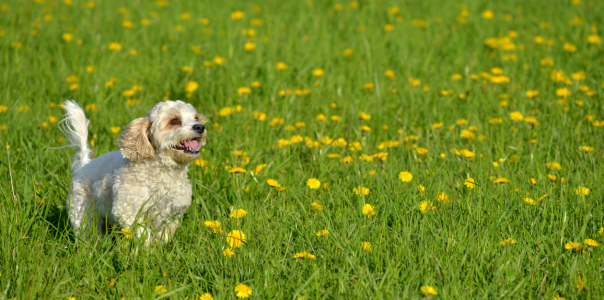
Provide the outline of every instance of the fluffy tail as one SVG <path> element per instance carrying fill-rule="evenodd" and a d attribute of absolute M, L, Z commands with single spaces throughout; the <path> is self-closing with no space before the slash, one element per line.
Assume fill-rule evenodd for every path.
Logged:
<path fill-rule="evenodd" d="M 65 111 L 65 117 L 60 123 L 60 127 L 69 142 L 69 147 L 78 147 L 79 151 L 77 151 L 73 158 L 72 168 L 71 168 L 74 173 L 79 170 L 90 161 L 93 153 L 91 149 L 89 149 L 87 141 L 89 120 L 86 117 L 83 109 L 76 102 L 67 100 L 62 107 Z"/>

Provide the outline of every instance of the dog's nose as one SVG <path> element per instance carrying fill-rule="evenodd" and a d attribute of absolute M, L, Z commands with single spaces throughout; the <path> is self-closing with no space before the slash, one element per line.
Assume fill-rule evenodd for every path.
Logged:
<path fill-rule="evenodd" d="M 198 133 L 201 134 L 203 134 L 205 130 L 205 126 L 200 124 L 197 124 L 193 126 L 193 130 Z"/>

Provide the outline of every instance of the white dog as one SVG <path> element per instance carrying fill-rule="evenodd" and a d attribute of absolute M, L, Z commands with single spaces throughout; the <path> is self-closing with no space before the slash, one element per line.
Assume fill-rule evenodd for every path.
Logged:
<path fill-rule="evenodd" d="M 87 136 L 89 123 L 81 107 L 73 101 L 66 101 L 64 106 L 65 114 L 63 130 L 71 145 L 80 148 L 74 156 L 72 167 L 73 175 L 71 194 L 67 199 L 70 221 L 74 229 L 86 229 L 90 226 L 96 226 L 97 232 L 102 235 L 106 222 L 119 224 L 122 228 L 130 230 L 137 238 L 145 238 L 147 245 L 154 241 L 167 242 L 174 234 L 184 213 L 191 204 L 192 188 L 187 175 L 189 163 L 198 158 L 200 148 L 204 146 L 206 141 L 205 117 L 197 113 L 192 105 L 179 101 L 167 101 L 156 104 L 148 113 L 146 117 L 136 119 L 124 128 L 121 137 L 117 142 L 121 150 L 107 153 L 91 160 L 92 151 L 88 147 Z"/>

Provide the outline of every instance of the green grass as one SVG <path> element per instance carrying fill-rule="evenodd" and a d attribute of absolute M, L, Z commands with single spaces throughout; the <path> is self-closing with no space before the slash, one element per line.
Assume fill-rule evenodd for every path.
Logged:
<path fill-rule="evenodd" d="M 356 8 L 347 2 L 317 1 L 263 1 L 257 10 L 250 2 L 172 1 L 165 8 L 152 1 L 99 1 L 90 9 L 86 1 L 60 2 L 5 1 L 0 6 L 0 105 L 7 107 L 0 115 L 0 274 L 0 299 L 106 299 L 196 299 L 209 292 L 217 299 L 235 299 L 234 286 L 243 282 L 253 289 L 252 299 L 353 299 L 357 298 L 528 299 L 598 299 L 604 297 L 603 236 L 597 232 L 604 226 L 602 129 L 596 121 L 603 120 L 604 42 L 589 44 L 589 35 L 604 36 L 604 5 L 598 1 L 496 1 L 359 1 Z M 56 123 L 63 117 L 58 104 L 68 99 L 97 107 L 87 111 L 95 156 L 118 149 L 111 127 L 124 126 L 165 98 L 186 100 L 209 117 L 209 140 L 201 157 L 206 165 L 190 165 L 194 201 L 171 243 L 144 247 L 140 241 L 126 238 L 117 226 L 100 243 L 76 241 L 68 220 L 65 202 L 71 184 L 70 162 L 74 149 L 61 148 L 65 143 Z M 347 146 L 322 143 L 311 149 L 303 142 L 279 148 L 279 139 L 290 140 L 295 134 L 318 142 L 324 137 L 346 139 Z M 246 243 L 229 258 L 223 256 L 227 233 L 237 228 L 246 233 Z M 497 50 L 485 44 L 485 39 L 509 37 L 512 30 L 518 34 Z M 495 84 L 486 76 L 498 66 L 510 82 Z M 214 219 L 222 223 L 223 234 L 213 234 L 203 223 Z M 534 117 L 539 125 L 510 119 L 511 112 Z M 311 89 L 308 95 L 279 96 L 284 89 Z M 388 153 L 386 160 L 362 161 L 361 154 L 373 155 L 379 152 Z M 305 183 L 312 177 L 329 186 L 312 191 Z M 237 207 L 248 212 L 239 222 L 228 216 Z M 476 155 L 473 159 L 456 155 L 454 149 L 469 149 Z M 135 84 L 143 87 L 133 98 L 122 95 Z M 280 192 L 265 182 L 273 178 L 288 189 Z M 567 242 L 581 243 L 584 251 L 565 250 Z M 438 296 L 424 296 L 421 286 L 435 287 Z M 316 256 L 315 260 L 292 258 L 304 250 Z M 364 204 L 371 204 L 376 212 L 372 218 L 362 213 Z M 326 155 L 331 154 L 354 158 L 349 165 Z M 562 71 L 568 82 L 555 81 L 551 72 Z M 462 138 L 461 133 L 474 127 L 475 140 Z M 404 170 L 414 177 L 408 184 L 397 177 Z M 399 141 L 398 147 L 377 148 L 383 141 Z M 363 197 L 352 192 L 359 185 L 371 190 Z M 431 201 L 434 209 L 424 212 L 419 208 L 422 201 Z M 200 86 L 188 96 L 185 88 L 191 80 Z M 248 173 L 229 174 L 227 167 L 243 167 Z M 243 20 L 230 19 L 235 10 L 246 12 Z M 564 98 L 555 93 L 564 86 L 573 94 Z M 470 189 L 463 185 L 465 179 L 474 178 L 477 187 Z M 253 111 L 267 113 L 266 121 L 255 120 Z M 250 174 L 258 164 L 268 164 L 259 175 Z M 591 189 L 589 195 L 576 195 L 579 186 Z M 487 8 L 495 14 L 491 20 L 480 17 Z M 250 87 L 251 94 L 238 96 L 239 87 Z M 248 40 L 257 44 L 254 51 L 243 50 Z M 108 50 L 111 42 L 121 43 L 121 51 Z M 67 80 L 71 74 L 77 76 L 75 91 Z M 441 191 L 448 195 L 448 204 L 436 199 Z M 242 29 L 255 29 L 255 36 L 242 36 Z M 588 247 L 584 240 L 593 238 L 600 246 Z M 566 42 L 577 46 L 574 52 L 563 50 Z M 323 204 L 323 211 L 312 210 L 311 202 Z M 218 55 L 227 62 L 208 66 Z M 233 108 L 233 115 L 218 114 L 225 107 Z M 311 74 L 317 67 L 325 70 L 320 78 Z M 247 151 L 247 159 L 234 155 L 235 150 Z M 250 26 L 251 19 L 262 19 L 262 26 Z M 270 126 L 274 118 L 285 119 L 282 125 Z M 558 162 L 562 169 L 548 169 L 549 162 Z M 528 90 L 539 90 L 539 96 L 527 98 Z M 277 62 L 287 63 L 288 70 L 277 70 Z M 363 251 L 362 242 L 371 242 L 371 251 Z M 133 28 L 123 28 L 122 21 L 132 20 Z M 359 111 L 372 116 L 370 120 L 359 119 Z M 322 238 L 315 235 L 323 228 L 330 232 Z M 192 75 L 182 71 L 184 65 L 194 69 Z M 389 69 L 395 73 L 393 80 L 383 74 Z M 397 5 L 399 12 L 394 16 L 388 8 Z M 288 131 L 296 122 L 307 126 Z M 116 79 L 113 87 L 104 87 L 112 77 Z M 385 24 L 395 25 L 393 31 L 385 32 Z M 500 246 L 509 237 L 517 243 Z M 187 21 L 180 18 L 186 11 L 192 15 Z M 502 124 L 488 123 L 493 118 L 501 118 Z M 418 154 L 417 147 L 429 150 L 425 155 Z M 327 121 L 317 121 L 318 114 L 325 114 Z M 509 183 L 492 183 L 503 176 Z M 190 49 L 198 45 L 202 56 Z M 554 65 L 541 64 L 549 57 Z M 580 147 L 594 147 L 588 154 Z M 160 284 L 167 292 L 155 292 Z M 457 72 L 463 79 L 451 80 Z M 522 199 L 533 198 L 535 206 Z M 255 80 L 263 87 L 251 87 Z"/>

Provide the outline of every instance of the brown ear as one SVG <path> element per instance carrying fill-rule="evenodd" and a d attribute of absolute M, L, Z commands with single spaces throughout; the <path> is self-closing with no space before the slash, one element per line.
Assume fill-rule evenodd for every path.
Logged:
<path fill-rule="evenodd" d="M 117 140 L 117 144 L 120 148 L 123 156 L 133 161 L 139 161 L 152 158 L 155 156 L 155 150 L 150 141 L 150 129 L 151 123 L 148 117 L 143 117 L 134 120 L 127 126 L 125 127 L 120 139 Z"/>

